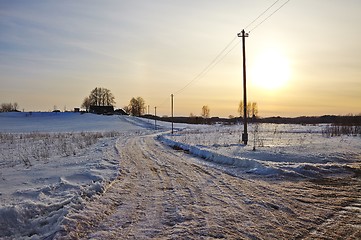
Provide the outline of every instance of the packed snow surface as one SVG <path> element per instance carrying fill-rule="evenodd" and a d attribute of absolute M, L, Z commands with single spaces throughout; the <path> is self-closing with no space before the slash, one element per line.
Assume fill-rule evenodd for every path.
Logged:
<path fill-rule="evenodd" d="M 210 126 L 175 124 L 175 134 L 170 134 L 170 123 L 158 122 L 157 130 L 154 130 L 154 121 L 126 116 L 105 116 L 75 113 L 0 113 L 0 239 L 207 239 L 223 238 L 264 239 L 338 239 L 361 239 L 361 205 L 360 186 L 361 136 L 348 136 L 328 137 L 323 134 L 325 125 L 306 126 L 298 125 L 276 125 L 270 124 L 250 125 L 248 146 L 243 145 L 240 141 L 242 125 L 227 126 L 219 125 Z"/>

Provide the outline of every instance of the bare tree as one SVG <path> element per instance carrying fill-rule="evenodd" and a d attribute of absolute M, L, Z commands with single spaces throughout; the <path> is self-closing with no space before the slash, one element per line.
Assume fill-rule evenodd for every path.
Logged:
<path fill-rule="evenodd" d="M 238 113 L 241 115 L 239 116 L 245 117 L 243 116 L 244 114 L 244 102 L 242 101 L 240 101 L 238 108 Z M 246 114 L 249 119 L 250 113 L 250 111 L 251 103 L 247 103 L 247 110 Z"/>
<path fill-rule="evenodd" d="M 7 112 L 11 111 L 12 105 L 11 103 L 2 103 L 1 106 L 1 112 Z"/>
<path fill-rule="evenodd" d="M 145 106 L 145 102 L 143 98 L 141 97 L 134 98 L 134 96 L 130 101 L 130 102 L 127 109 L 130 115 L 136 116 L 140 116 L 144 114 L 146 108 Z"/>
<path fill-rule="evenodd" d="M 81 107 L 86 109 L 87 113 L 89 111 L 91 104 L 90 98 L 89 97 L 85 97 L 81 106 Z"/>
<path fill-rule="evenodd" d="M 96 106 L 101 106 L 101 94 L 102 96 L 101 92 L 101 88 L 97 88 L 96 86 L 96 88 L 92 90 L 89 96 L 89 97 L 91 104 L 91 105 Z"/>
<path fill-rule="evenodd" d="M 16 102 L 14 103 L 2 103 L 0 107 L 0 112 L 6 112 L 17 111 L 18 105 Z"/>
<path fill-rule="evenodd" d="M 251 113 L 253 118 L 257 118 L 258 116 L 258 104 L 256 102 L 252 102 L 251 107 Z"/>
<path fill-rule="evenodd" d="M 210 116 L 210 108 L 208 106 L 204 105 L 202 108 L 201 116 L 204 118 L 209 118 Z"/>
<path fill-rule="evenodd" d="M 84 99 L 82 107 L 86 108 L 92 106 L 114 106 L 115 104 L 115 99 L 113 95 L 110 91 L 109 89 L 99 87 L 95 87 L 97 88 L 93 89 L 88 97 Z"/>
<path fill-rule="evenodd" d="M 248 102 L 247 105 L 247 113 L 246 111 L 247 118 L 256 117 L 258 116 L 258 104 L 255 102 Z M 243 101 L 240 101 L 238 108 L 238 112 L 242 117 L 244 113 L 244 105 Z"/>
<path fill-rule="evenodd" d="M 111 105 L 115 104 L 115 99 L 113 95 L 110 91 L 110 90 L 104 88 L 103 87 L 101 95 L 102 94 L 101 98 L 102 100 L 102 105 L 105 106 L 113 106 Z"/>
<path fill-rule="evenodd" d="M 13 104 L 13 111 L 17 111 L 18 105 L 17 101 L 16 103 L 15 101 Z"/>

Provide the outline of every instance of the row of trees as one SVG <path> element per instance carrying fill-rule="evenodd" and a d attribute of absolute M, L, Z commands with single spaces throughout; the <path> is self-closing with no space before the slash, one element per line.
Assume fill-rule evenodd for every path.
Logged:
<path fill-rule="evenodd" d="M 90 107 L 93 106 L 114 106 L 116 102 L 115 103 L 115 98 L 114 96 L 109 89 L 105 88 L 97 87 L 90 92 L 89 96 L 85 97 L 81 106 L 81 107 L 86 109 L 86 111 L 89 111 Z M 134 116 L 140 116 L 144 114 L 145 110 L 145 102 L 143 98 L 139 97 L 135 98 L 133 97 L 130 101 L 130 103 L 126 106 L 125 106 L 123 110 L 127 113 Z"/>
<path fill-rule="evenodd" d="M 85 108 L 88 112 L 90 106 L 114 106 L 116 102 L 114 96 L 109 89 L 98 87 L 94 88 L 88 96 L 83 101 L 81 107 Z M 144 114 L 146 109 L 145 100 L 141 97 L 133 97 L 130 101 L 128 105 L 123 108 L 124 111 L 129 114 L 135 116 L 140 116 Z M 256 102 L 247 102 L 247 117 L 249 118 L 258 116 L 258 106 Z M 210 109 L 207 105 L 203 105 L 201 113 L 201 117 L 206 118 L 210 118 Z M 242 117 L 243 115 L 244 104 L 241 100 L 239 104 L 238 111 Z M 190 117 L 195 117 L 191 112 Z M 15 110 L 17 106 L 15 102 Z"/>
<path fill-rule="evenodd" d="M 0 106 L 0 112 L 9 112 L 18 111 L 18 103 L 14 102 L 16 103 L 2 103 Z"/>
<path fill-rule="evenodd" d="M 114 106 L 116 102 L 114 96 L 109 89 L 97 87 L 90 92 L 89 96 L 85 97 L 81 106 L 83 109 L 84 107 L 88 112 L 91 106 Z M 144 114 L 146 109 L 145 100 L 141 97 L 133 97 L 127 106 L 125 106 L 123 110 L 127 113 L 134 116 L 140 116 Z M 247 118 L 254 117 L 258 117 L 258 106 L 256 102 L 248 102 L 247 105 Z M 2 103 L 0 106 L 0 112 L 9 112 L 18 110 L 18 103 Z M 204 118 L 210 118 L 210 108 L 206 105 L 202 106 L 201 116 Z M 243 108 L 244 106 L 243 101 L 241 101 L 238 108 L 238 111 L 242 117 L 243 115 Z M 191 112 L 190 117 L 195 117 Z"/>
<path fill-rule="evenodd" d="M 210 108 L 206 105 L 205 104 L 202 108 L 201 113 L 201 117 L 204 118 L 209 118 L 210 116 Z M 198 116 L 196 115 L 195 115 L 192 113 L 190 113 L 189 117 L 194 118 Z"/>
<path fill-rule="evenodd" d="M 258 104 L 255 102 L 248 102 L 247 105 L 247 111 L 246 109 L 247 118 L 251 118 L 258 117 Z M 206 105 L 202 106 L 201 117 L 205 118 L 209 118 L 210 116 L 210 108 Z M 243 101 L 240 101 L 238 109 L 238 114 L 239 112 L 240 116 L 243 116 L 244 112 L 244 105 Z M 192 112 L 190 115 L 190 117 L 195 117 L 195 114 L 194 116 Z M 232 118 L 235 116 L 230 115 L 230 118 Z"/>
<path fill-rule="evenodd" d="M 247 118 L 251 118 L 258 117 L 258 106 L 257 102 L 248 102 L 246 112 Z M 242 101 L 240 101 L 238 109 L 238 113 L 242 116 L 244 115 L 244 102 Z"/>
<path fill-rule="evenodd" d="M 145 112 L 146 107 L 144 99 L 141 97 L 134 98 L 134 96 L 130 101 L 128 105 L 124 107 L 123 111 L 124 110 L 127 113 L 134 116 L 140 116 L 144 114 Z"/>
<path fill-rule="evenodd" d="M 84 99 L 82 104 L 81 107 L 86 109 L 88 111 L 91 105 L 92 106 L 114 106 L 116 102 L 115 103 L 115 98 L 114 96 L 109 89 L 98 87 L 96 87 L 96 88 L 92 90 L 89 96 Z"/>

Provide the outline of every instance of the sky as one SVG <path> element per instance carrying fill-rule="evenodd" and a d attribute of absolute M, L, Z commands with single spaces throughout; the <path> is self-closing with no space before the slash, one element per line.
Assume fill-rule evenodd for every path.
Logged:
<path fill-rule="evenodd" d="M 225 1 L 215 0 L 156 0 L 152 1 L 140 0 L 105 1 L 85 0 L 44 1 L 40 0 L 0 0 L 0 103 L 17 102 L 20 110 L 29 111 L 70 110 L 81 105 L 85 97 L 96 87 L 108 88 L 115 95 L 116 107 L 121 108 L 128 104 L 131 98 L 141 96 L 153 115 L 156 106 L 158 116 L 170 115 L 170 95 L 174 94 L 174 115 L 179 116 L 200 115 L 202 106 L 208 105 L 211 116 L 239 116 L 238 105 L 243 98 L 242 45 L 237 33 L 244 29 L 249 35 L 245 40 L 246 49 L 247 89 L 248 102 L 257 102 L 260 116 L 317 116 L 329 114 L 361 114 L 361 1 L 357 0 L 301 0 L 229 0 Z M 266 13 L 261 14 L 272 5 Z"/>

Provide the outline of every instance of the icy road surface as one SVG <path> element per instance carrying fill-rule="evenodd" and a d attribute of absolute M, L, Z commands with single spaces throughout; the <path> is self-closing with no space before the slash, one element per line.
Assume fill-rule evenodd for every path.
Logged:
<path fill-rule="evenodd" d="M 264 176 L 247 174 L 235 176 L 223 166 L 218 167 L 180 151 L 175 151 L 156 140 L 154 135 L 124 137 L 117 140 L 116 147 L 120 161 L 120 173 L 118 178 L 108 185 L 104 192 L 91 198 L 82 209 L 72 209 L 65 218 L 63 230 L 56 233 L 55 239 L 217 239 L 221 238 L 230 239 L 361 239 L 361 221 L 360 176 L 350 175 L 313 180 L 276 177 L 269 178 Z"/>

